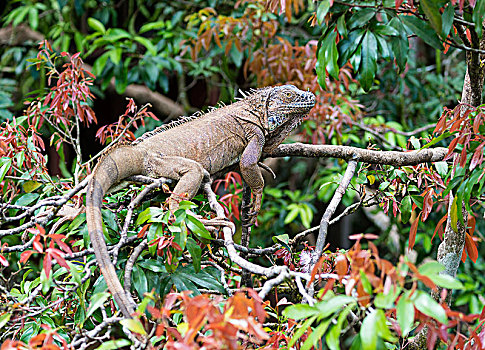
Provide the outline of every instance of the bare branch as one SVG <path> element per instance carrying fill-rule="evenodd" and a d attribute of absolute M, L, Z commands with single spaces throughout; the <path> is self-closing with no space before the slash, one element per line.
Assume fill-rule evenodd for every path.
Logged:
<path fill-rule="evenodd" d="M 382 151 L 363 149 L 355 147 L 330 145 L 317 145 L 297 143 L 291 144 L 284 144 L 277 147 L 274 151 L 269 154 L 264 154 L 264 158 L 275 157 L 281 157 L 294 156 L 318 158 L 321 157 L 330 157 L 339 158 L 347 160 L 354 160 L 358 162 L 364 162 L 372 164 L 376 164 L 398 166 L 406 166 L 415 165 L 426 162 L 435 162 L 443 160 L 448 151 L 448 148 L 431 148 L 414 151 L 405 152 L 391 151 Z"/>

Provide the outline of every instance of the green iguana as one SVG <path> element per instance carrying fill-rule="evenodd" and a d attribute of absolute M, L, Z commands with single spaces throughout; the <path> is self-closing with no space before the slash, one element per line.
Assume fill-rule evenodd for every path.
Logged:
<path fill-rule="evenodd" d="M 238 166 L 244 180 L 249 186 L 253 194 L 249 224 L 253 223 L 261 207 L 261 200 L 264 183 L 258 163 L 262 152 L 270 152 L 278 146 L 292 130 L 296 127 L 315 105 L 315 95 L 308 91 L 302 91 L 291 85 L 255 89 L 234 104 L 215 109 L 198 117 L 184 118 L 146 133 L 131 144 L 114 147 L 98 162 L 87 188 L 86 209 L 88 230 L 97 261 L 108 287 L 124 316 L 130 318 L 134 310 L 134 303 L 130 296 L 126 294 L 116 274 L 115 268 L 110 258 L 103 233 L 101 209 L 103 197 L 110 187 L 128 177 L 135 175 L 143 175 L 156 178 L 162 177 L 178 181 L 168 201 L 170 211 L 178 208 L 178 195 L 186 194 L 189 199 L 195 196 L 204 178 L 210 175 L 217 175 L 234 166 Z"/>

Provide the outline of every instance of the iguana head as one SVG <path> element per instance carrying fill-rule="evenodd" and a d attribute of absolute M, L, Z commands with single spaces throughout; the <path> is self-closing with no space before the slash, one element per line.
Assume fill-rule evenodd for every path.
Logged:
<path fill-rule="evenodd" d="M 284 85 L 271 88 L 267 97 L 266 104 L 267 124 L 267 128 L 270 134 L 275 133 L 280 133 L 283 127 L 287 133 L 296 127 L 315 105 L 316 101 L 315 95 L 312 92 L 300 90 L 292 85 Z"/>

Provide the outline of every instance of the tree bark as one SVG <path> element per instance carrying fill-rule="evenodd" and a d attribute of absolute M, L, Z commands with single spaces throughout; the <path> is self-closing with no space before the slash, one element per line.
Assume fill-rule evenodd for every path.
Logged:
<path fill-rule="evenodd" d="M 464 223 L 457 222 L 457 231 L 454 230 L 451 224 L 451 212 L 454 200 L 454 196 L 451 191 L 449 195 L 448 215 L 443 240 L 438 248 L 437 259 L 445 268 L 442 273 L 455 277 L 460 263 L 462 254 L 464 247 L 468 213 L 465 208 L 465 202 L 461 203 Z M 476 107 L 481 105 L 485 73 L 485 65 L 481 64 L 485 57 L 485 55 L 470 51 L 466 51 L 466 57 L 467 69 L 465 75 L 461 101 L 464 105 L 461 112 L 464 113 L 469 105 Z M 458 28 L 458 33 L 463 41 L 468 44 L 473 48 L 484 50 L 485 46 L 485 34 L 480 40 L 473 29 L 470 30 L 471 43 L 468 40 L 464 28 Z M 427 349 L 427 343 L 428 329 L 426 326 L 415 338 L 408 348 L 412 349 Z M 436 292 L 431 294 L 436 301 L 440 301 L 442 287 Z M 447 294 L 446 302 L 449 306 L 451 302 L 451 292 Z"/>

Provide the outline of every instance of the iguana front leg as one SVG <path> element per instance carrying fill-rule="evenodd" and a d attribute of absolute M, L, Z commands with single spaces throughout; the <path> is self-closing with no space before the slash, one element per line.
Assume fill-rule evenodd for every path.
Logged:
<path fill-rule="evenodd" d="M 258 164 L 264 144 L 264 136 L 262 132 L 257 132 L 251 139 L 242 154 L 240 161 L 240 170 L 243 178 L 251 189 L 253 195 L 253 199 L 250 212 L 248 214 L 248 221 L 243 223 L 246 227 L 254 224 L 261 207 L 262 194 L 264 185 L 264 181 Z"/>

